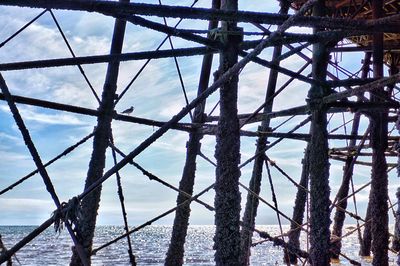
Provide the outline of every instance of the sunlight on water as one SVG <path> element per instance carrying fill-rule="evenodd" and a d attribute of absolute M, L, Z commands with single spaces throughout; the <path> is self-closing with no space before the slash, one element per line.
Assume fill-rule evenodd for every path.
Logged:
<path fill-rule="evenodd" d="M 22 265 L 68 265 L 71 252 L 71 248 L 72 243 L 67 232 L 63 231 L 60 235 L 55 234 L 53 229 L 49 229 L 16 254 Z M 171 233 L 171 226 L 149 226 L 144 229 L 136 233 L 132 234 L 132 239 L 135 255 L 137 259 L 138 265 L 163 265 L 164 259 Z M 186 252 L 185 261 L 185 265 L 191 266 L 202 265 L 214 265 L 213 258 L 214 253 L 213 248 L 213 242 L 214 226 L 190 226 L 187 240 L 185 248 Z M 92 258 L 93 262 L 92 264 L 97 266 L 104 265 L 129 265 L 126 240 L 122 240 L 98 252 L 98 254 Z M 282 261 L 282 249 L 278 247 L 274 247 L 271 242 L 265 242 L 258 245 L 252 249 L 251 265 L 284 265 Z M 3 237 L 3 242 L 10 247 L 35 228 L 28 226 L 0 226 L 0 232 Z M 124 233 L 123 227 L 119 226 L 102 226 L 97 229 L 95 237 L 95 246 L 101 245 Z M 370 259 L 363 259 L 358 256 L 359 247 L 356 234 L 353 234 L 343 242 L 343 251 L 347 256 L 360 262 L 364 265 L 371 265 Z M 258 226 L 258 228 L 267 232 L 272 235 L 279 235 L 279 227 L 275 225 L 270 226 Z M 336 266 L 343 265 L 352 265 L 342 257 L 339 263 L 331 264 Z M 395 265 L 395 256 L 392 252 L 390 255 L 390 265 Z M 304 237 L 302 240 L 302 248 L 306 250 L 307 242 Z M 262 239 L 255 236 L 253 241 L 258 241 Z M 289 228 L 285 225 L 284 232 Z"/>

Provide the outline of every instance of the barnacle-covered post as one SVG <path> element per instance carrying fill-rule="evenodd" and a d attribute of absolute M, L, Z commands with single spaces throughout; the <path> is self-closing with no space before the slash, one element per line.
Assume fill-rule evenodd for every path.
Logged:
<path fill-rule="evenodd" d="M 215 220 L 216 230 L 214 238 L 215 259 L 216 265 L 239 265 L 240 249 L 240 208 L 241 196 L 239 190 L 239 182 L 240 172 L 239 168 L 240 156 L 240 146 L 239 123 L 237 112 L 238 76 L 236 73 L 220 87 L 220 115 L 218 123 L 218 128 L 216 136 L 216 143 L 215 157 L 217 161 L 215 189 Z M 220 60 L 219 73 L 224 73 L 238 61 L 238 46 L 242 38 L 240 31 L 235 22 L 221 22 L 221 30 L 219 38 L 223 42 L 224 46 L 220 54 Z M 238 8 L 238 0 L 221 0 L 221 10 L 229 10 L 236 11 Z M 236 31 L 238 34 L 231 34 Z"/>
<path fill-rule="evenodd" d="M 311 112 L 311 125 L 310 129 L 311 137 L 309 148 L 310 172 L 310 245 L 310 258 L 312 266 L 325 266 L 330 264 L 330 212 L 329 207 L 330 205 L 329 168 L 326 107 L 321 104 L 321 98 L 329 94 L 330 88 L 323 86 L 313 85 L 308 94 L 308 102 Z M 329 53 L 326 44 L 320 42 L 313 45 L 313 54 L 312 75 L 315 80 L 321 82 L 326 81 L 327 67 L 329 57 Z M 325 0 L 318 0 L 313 9 L 313 16 L 323 16 L 325 9 Z M 313 31 L 320 31 L 320 28 Z"/>
<path fill-rule="evenodd" d="M 309 170 L 310 166 L 309 157 L 309 143 L 305 149 L 304 156 L 302 162 L 302 170 L 299 185 L 296 195 L 294 209 L 293 208 L 292 220 L 290 224 L 290 230 L 288 236 L 288 243 L 296 248 L 300 248 L 300 237 L 301 229 L 299 225 L 303 224 L 305 209 L 307 198 L 307 191 L 303 188 L 308 188 L 309 178 Z M 297 258 L 296 254 L 289 252 L 289 250 L 285 250 L 284 259 L 286 263 L 297 264 Z"/>
<path fill-rule="evenodd" d="M 99 115 L 97 121 L 97 125 L 93 142 L 93 149 L 86 180 L 85 186 L 85 190 L 97 180 L 102 177 L 105 164 L 106 150 L 108 146 L 111 132 L 111 123 L 114 112 L 114 102 L 117 85 L 118 74 L 120 65 L 118 61 L 111 61 L 108 65 L 101 101 L 99 108 Z M 92 247 L 98 209 L 99 207 L 101 191 L 101 186 L 99 186 L 82 200 L 80 210 L 83 215 L 78 221 L 76 225 L 76 230 L 77 236 L 87 253 L 89 260 Z M 121 54 L 123 42 L 125 32 L 126 22 L 121 20 L 116 19 L 114 27 L 114 32 L 111 45 L 110 54 Z M 82 265 L 75 249 L 73 253 L 70 264 L 71 266 Z M 129 0 L 120 0 L 120 2 L 129 3 Z"/>
<path fill-rule="evenodd" d="M 242 220 L 245 227 L 242 227 L 241 234 L 241 261 L 242 265 L 249 265 L 250 250 L 253 232 L 253 231 L 249 229 L 254 227 L 259 201 L 252 193 L 248 193 L 247 198 L 246 205 Z M 261 187 L 262 172 L 264 160 L 264 156 L 257 156 L 254 161 L 252 174 L 249 186 L 250 190 L 259 195 Z M 264 108 L 264 115 L 272 111 L 273 103 L 273 99 L 271 99 L 275 92 L 278 75 L 278 71 L 275 69 L 270 69 L 266 95 L 267 102 Z M 267 137 L 261 136 L 257 139 L 256 150 L 255 154 L 258 154 L 265 149 L 267 143 Z M 270 123 L 270 117 L 267 116 L 262 122 L 259 128 L 260 131 L 268 131 Z M 289 7 L 289 2 L 285 0 L 280 1 L 281 7 L 280 14 L 287 14 Z M 282 44 L 274 47 L 272 59 L 273 60 L 280 56 L 282 52 Z"/>
<path fill-rule="evenodd" d="M 338 191 L 336 196 L 337 200 L 337 206 L 336 211 L 334 217 L 334 222 L 333 226 L 332 233 L 338 239 L 332 243 L 332 252 L 331 257 L 334 259 L 339 259 L 339 255 L 341 251 L 341 241 L 342 231 L 344 223 L 345 217 L 345 211 L 347 207 L 347 198 L 349 191 L 350 186 L 350 182 L 353 176 L 354 164 L 353 160 L 355 155 L 349 154 L 346 159 L 346 161 L 343 170 L 343 176 L 342 183 Z M 362 70 L 361 78 L 364 79 L 368 77 L 369 70 L 369 66 L 371 61 L 371 53 L 367 52 L 365 55 L 363 63 Z M 361 116 L 360 112 L 355 112 L 353 120 L 351 134 L 352 136 L 356 136 L 358 132 L 360 121 Z M 348 152 L 353 151 L 356 144 L 356 139 L 351 139 L 348 146 Z M 360 97 L 358 97 L 359 102 L 360 101 Z"/>
<path fill-rule="evenodd" d="M 398 206 L 397 209 L 395 213 L 396 214 L 395 218 L 395 222 L 394 237 L 392 244 L 392 249 L 396 251 L 396 252 L 400 251 L 400 204 L 399 206 L 400 200 L 400 188 L 398 188 L 396 194 L 397 202 Z M 398 256 L 398 261 L 400 257 L 400 253 Z"/>
<path fill-rule="evenodd" d="M 397 190 L 396 194 L 397 202 L 397 209 L 395 213 L 395 218 L 394 237 L 392 243 L 392 249 L 399 253 L 400 249 L 400 186 Z M 399 73 L 399 69 L 397 66 L 400 62 L 400 56 L 394 56 L 392 53 L 391 58 L 391 73 L 389 74 L 393 75 Z M 394 149 L 397 153 L 397 176 L 400 177 L 400 142 L 398 142 L 394 144 Z M 397 115 L 396 128 L 399 133 L 400 131 L 400 110 L 397 111 Z M 399 266 L 400 262 L 400 252 L 397 256 L 397 263 Z"/>
<path fill-rule="evenodd" d="M 190 204 L 182 206 L 176 210 L 171 239 L 165 261 L 165 265 L 173 266 L 182 265 L 184 261 L 184 246 L 189 224 L 190 210 Z M 198 152 L 200 151 L 202 135 L 200 132 L 195 131 L 189 133 L 189 139 L 186 146 L 186 159 L 182 175 L 182 178 L 179 185 L 179 189 L 192 195 L 195 180 L 196 166 L 196 160 Z M 203 59 L 201 71 L 198 88 L 198 96 L 208 87 L 212 63 L 213 54 L 208 54 L 203 57 Z M 204 123 L 204 111 L 206 100 L 197 106 L 194 111 L 193 123 Z M 177 202 L 177 206 L 187 200 L 187 196 L 178 193 Z M 209 30 L 215 29 L 218 25 L 218 21 L 209 21 Z M 212 8 L 220 8 L 220 0 L 213 0 Z"/>
<path fill-rule="evenodd" d="M 384 266 L 388 265 L 388 183 L 387 166 L 385 154 L 388 144 L 387 133 L 388 135 L 388 113 L 384 108 L 379 110 L 371 110 L 370 118 L 372 157 L 371 189 L 369 198 L 370 202 L 372 243 L 371 247 L 373 254 L 373 265 L 377 265 Z M 383 77 L 383 33 L 373 33 L 373 71 L 375 79 Z M 373 18 L 377 19 L 383 16 L 383 0 L 372 0 L 372 8 Z M 371 96 L 371 102 L 383 102 L 387 98 L 387 94 L 383 87 L 372 91 Z"/>

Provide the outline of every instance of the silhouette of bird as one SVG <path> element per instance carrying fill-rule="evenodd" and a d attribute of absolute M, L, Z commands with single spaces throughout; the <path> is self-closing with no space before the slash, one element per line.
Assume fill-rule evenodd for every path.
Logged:
<path fill-rule="evenodd" d="M 120 114 L 127 114 L 128 115 L 132 113 L 134 109 L 134 108 L 132 105 L 131 107 L 121 112 L 123 113 Z"/>

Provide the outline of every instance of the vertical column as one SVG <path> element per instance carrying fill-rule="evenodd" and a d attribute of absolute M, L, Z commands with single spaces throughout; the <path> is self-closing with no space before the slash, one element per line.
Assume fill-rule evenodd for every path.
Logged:
<path fill-rule="evenodd" d="M 111 123 L 114 110 L 114 102 L 117 84 L 119 69 L 119 62 L 112 60 L 108 65 L 101 101 L 99 108 L 99 115 L 97 121 L 97 129 L 94 136 L 93 145 L 93 149 L 86 180 L 85 189 L 91 186 L 97 179 L 102 177 L 105 164 L 106 154 L 106 150 L 108 146 L 111 130 Z M 82 200 L 80 210 L 83 216 L 77 223 L 76 228 L 77 238 L 82 244 L 86 252 L 89 259 L 92 248 L 95 227 L 96 223 L 97 213 L 99 207 L 101 192 L 101 185 Z M 118 19 L 115 22 L 110 54 L 117 54 L 121 53 L 123 44 L 126 22 Z M 82 264 L 75 250 L 73 250 L 73 254 L 69 265 L 73 266 Z M 128 3 L 130 0 L 120 0 L 120 2 Z"/>
<path fill-rule="evenodd" d="M 334 224 L 332 234 L 339 238 L 342 236 L 342 231 L 344 223 L 345 217 L 345 211 L 347 207 L 347 197 L 349 192 L 350 182 L 352 178 L 353 174 L 354 166 L 353 160 L 354 156 L 350 155 L 346 158 L 345 165 L 343 169 L 343 178 L 342 183 L 339 189 L 336 197 L 337 199 L 337 206 L 334 218 Z M 361 78 L 364 79 L 368 77 L 369 68 L 371 56 L 371 53 L 367 52 L 365 55 L 363 63 L 362 70 Z M 358 111 L 354 116 L 352 127 L 351 136 L 357 136 L 361 115 Z M 341 240 L 335 241 L 332 246 L 332 252 L 331 256 L 335 259 L 339 259 L 339 254 L 341 250 Z M 351 139 L 348 148 L 349 151 L 355 148 L 356 143 L 356 139 Z M 361 101 L 360 97 L 358 97 L 358 101 Z"/>
<path fill-rule="evenodd" d="M 241 198 L 238 183 L 240 175 L 240 171 L 238 166 L 240 161 L 240 145 L 239 124 L 237 112 L 238 75 L 235 75 L 220 87 L 220 115 L 218 123 L 218 129 L 216 137 L 216 146 L 215 157 L 217 161 L 215 189 L 215 219 L 216 231 L 214 239 L 215 259 L 216 265 L 239 265 L 240 245 L 240 229 L 239 225 L 240 215 L 240 204 Z M 220 62 L 219 73 L 224 73 L 238 61 L 238 46 L 240 42 L 239 36 L 231 33 L 238 31 L 236 23 L 230 22 L 222 22 L 220 38 L 224 45 L 220 55 Z M 238 5 L 237 0 L 221 0 L 221 10 L 238 10 Z"/>
<path fill-rule="evenodd" d="M 288 243 L 291 245 L 300 249 L 300 237 L 301 229 L 297 226 L 303 224 L 304 214 L 305 210 L 305 206 L 307 199 L 307 191 L 302 188 L 308 188 L 309 178 L 309 170 L 310 166 L 309 157 L 309 143 L 305 149 L 304 156 L 302 162 L 302 169 L 301 176 L 299 184 L 300 186 L 297 191 L 295 201 L 295 205 L 293 211 L 292 220 L 290 226 L 289 238 Z M 284 259 L 286 263 L 297 264 L 297 257 L 295 254 L 291 253 L 287 250 L 285 251 L 285 255 Z"/>
<path fill-rule="evenodd" d="M 318 86 L 313 85 L 310 90 L 308 96 L 308 101 L 312 115 L 310 128 L 311 138 L 309 147 L 310 173 L 310 197 L 311 201 L 310 206 L 310 258 L 312 266 L 325 266 L 330 264 L 330 232 L 329 228 L 330 222 L 330 213 L 329 209 L 330 203 L 329 197 L 330 193 L 329 180 L 329 169 L 327 131 L 327 125 L 326 108 L 321 105 L 321 98 L 330 93 L 328 87 Z M 329 54 L 325 43 L 318 43 L 313 46 L 312 71 L 313 78 L 318 81 L 326 81 L 327 67 L 329 58 Z M 313 16 L 323 16 L 325 9 L 325 0 L 320 0 L 314 5 L 313 12 Z M 313 31 L 319 31 L 318 28 Z"/>
<path fill-rule="evenodd" d="M 247 198 L 246 205 L 242 220 L 245 227 L 242 227 L 241 236 L 241 265 L 249 265 L 250 250 L 253 232 L 250 228 L 254 227 L 259 201 L 252 193 L 248 193 Z M 249 188 L 258 195 L 260 193 L 262 174 L 264 160 L 264 156 L 257 156 L 254 161 L 251 179 L 249 184 Z M 268 101 L 265 106 L 263 112 L 264 114 L 271 113 L 273 106 L 273 102 L 270 98 L 274 95 L 276 87 L 278 75 L 278 70 L 270 69 L 268 82 L 266 96 L 266 101 Z M 267 137 L 260 136 L 257 140 L 256 149 L 256 154 L 258 154 L 265 149 L 267 143 Z M 289 1 L 283 0 L 279 2 L 281 5 L 280 14 L 287 14 L 289 7 Z M 268 131 L 270 123 L 270 117 L 267 116 L 262 122 L 259 131 Z M 272 61 L 281 55 L 282 51 L 282 44 L 274 47 L 272 58 Z"/>
<path fill-rule="evenodd" d="M 175 266 L 182 265 L 184 261 L 184 246 L 187 233 L 187 229 L 189 225 L 190 210 L 190 205 L 186 204 L 176 210 L 171 239 L 165 261 L 165 266 Z M 190 132 L 186 148 L 186 160 L 182 175 L 182 178 L 179 185 L 179 189 L 186 192 L 191 195 L 193 192 L 193 188 L 195 180 L 196 164 L 196 159 L 201 145 L 200 141 L 203 136 L 198 132 Z M 200 95 L 208 87 L 212 64 L 213 54 L 208 54 L 203 57 L 202 66 L 197 95 Z M 204 113 L 205 101 L 196 107 L 194 112 L 193 123 L 204 123 Z M 179 194 L 177 198 L 177 205 L 179 205 L 188 199 L 185 195 Z M 209 30 L 215 29 L 218 25 L 218 21 L 209 21 Z M 220 0 L 213 0 L 212 8 L 220 9 Z"/>
<path fill-rule="evenodd" d="M 388 182 L 386 158 L 384 153 L 387 148 L 388 120 L 387 110 L 371 110 L 370 120 L 372 155 L 372 169 L 370 198 L 371 226 L 373 260 L 372 264 L 378 266 L 388 266 Z M 383 33 L 373 33 L 373 68 L 374 78 L 379 78 L 383 77 Z M 373 19 L 383 17 L 383 0 L 373 0 L 372 3 Z M 386 93 L 383 88 L 378 88 L 371 93 L 371 102 L 383 102 L 387 97 Z"/>
<path fill-rule="evenodd" d="M 396 251 L 400 251 L 400 186 L 399 188 L 398 186 L 396 195 L 397 201 L 397 209 L 395 213 L 395 217 L 394 236 L 392 243 L 392 249 Z M 400 72 L 398 66 L 400 58 L 400 56 L 396 54 L 396 55 L 392 53 L 391 56 L 391 62 L 390 75 L 394 75 Z M 397 167 L 397 176 L 400 177 L 400 143 L 398 142 L 394 143 L 394 147 L 398 154 L 397 157 L 398 166 Z M 400 128 L 399 111 L 397 113 L 398 117 L 396 123 L 396 127 L 398 131 L 399 132 L 400 132 Z M 397 258 L 397 264 L 400 265 L 400 253 L 398 253 Z M 394 86 L 396 84 L 393 84 L 393 86 L 390 86 L 391 90 L 392 90 Z"/>

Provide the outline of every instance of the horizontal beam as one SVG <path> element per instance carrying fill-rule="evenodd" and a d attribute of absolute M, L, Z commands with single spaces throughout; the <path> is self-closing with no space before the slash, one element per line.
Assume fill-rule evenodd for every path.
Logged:
<path fill-rule="evenodd" d="M 70 105 L 53 102 L 31 98 L 20 96 L 15 96 L 14 94 L 13 99 L 16 103 L 24 104 L 46 108 L 78 114 L 93 116 L 98 116 L 100 111 L 87 108 Z M 130 116 L 122 115 L 115 113 L 113 117 L 115 120 L 128 122 L 145 125 L 161 127 L 166 123 L 163 122 L 147 119 Z M 178 123 L 171 127 L 175 129 L 189 132 L 193 130 L 193 128 L 191 124 Z M 0 100 L 4 100 L 4 95 L 0 92 Z"/>
<path fill-rule="evenodd" d="M 360 102 L 345 101 L 341 102 L 332 102 L 325 105 L 330 108 L 326 111 L 329 113 L 348 112 L 368 112 L 368 110 L 377 109 L 381 109 L 400 108 L 400 103 L 396 102 L 384 102 L 378 103 L 364 102 Z M 299 115 L 307 115 L 310 111 L 309 105 L 303 105 L 295 107 L 277 111 L 265 114 L 260 113 L 255 115 L 251 114 L 239 114 L 238 117 L 241 121 L 247 121 L 247 124 L 252 123 L 259 122 L 267 118 L 272 118 L 288 116 Z M 214 122 L 219 120 L 219 116 L 209 116 L 206 118 L 206 122 Z M 249 120 L 249 116 L 251 119 Z"/>
<path fill-rule="evenodd" d="M 340 92 L 326 96 L 322 99 L 322 102 L 326 104 L 330 103 L 353 96 L 356 96 L 365 92 L 370 91 L 377 88 L 392 85 L 397 83 L 400 82 L 400 73 L 391 76 L 379 79 L 364 85 L 362 85 L 358 87 L 348 91 Z"/>
<path fill-rule="evenodd" d="M 23 69 L 42 68 L 90 64 L 116 62 L 151 59 L 157 59 L 175 57 L 182 57 L 200 55 L 219 52 L 217 48 L 212 46 L 205 47 L 194 47 L 186 48 L 149 51 L 115 54 L 76 57 L 70 58 L 60 58 L 40 60 L 27 61 L 4 63 L 0 64 L 0 71 L 23 70 Z M 315 43 L 324 40 L 338 40 L 350 35 L 354 35 L 355 32 L 344 33 L 340 31 L 334 31 L 330 32 L 324 32 L 313 34 L 298 34 L 286 33 L 270 42 L 270 43 L 267 47 L 286 44 L 302 42 Z M 258 45 L 262 40 L 257 40 L 255 41 L 245 41 L 240 44 L 240 48 L 246 50 L 251 49 Z M 183 30 L 176 30 L 176 34 L 173 36 L 179 36 L 181 31 L 186 32 Z M 331 86 L 336 87 L 332 83 Z M 193 36 L 195 34 L 189 34 Z M 265 65 L 262 61 L 261 63 Z"/>
<path fill-rule="evenodd" d="M 373 47 L 371 46 L 336 46 L 338 47 L 331 48 L 330 51 L 331 52 L 371 52 Z M 400 51 L 400 45 L 386 45 L 383 47 L 384 51 Z"/>
<path fill-rule="evenodd" d="M 368 166 L 372 166 L 372 163 L 370 162 L 359 161 L 355 161 L 354 163 L 359 165 Z M 343 158 L 335 156 L 330 156 L 330 159 L 336 160 L 338 161 L 345 162 L 348 160 L 345 158 Z M 393 163 L 387 163 L 388 168 L 396 167 L 399 164 Z"/>
<path fill-rule="evenodd" d="M 191 19 L 214 20 L 220 20 L 240 22 L 271 24 L 280 25 L 291 16 L 285 15 L 244 11 L 228 11 L 212 9 L 177 6 L 158 5 L 138 3 L 121 3 L 109 1 L 78 0 L 1 0 L 0 5 L 40 8 L 47 8 L 69 10 L 76 10 L 101 13 L 105 15 L 116 17 L 134 15 L 144 15 L 164 17 L 170 17 Z M 396 23 L 398 15 L 392 17 L 374 20 L 345 19 L 337 18 L 316 17 L 310 16 L 297 18 L 293 26 L 316 27 L 322 27 L 332 29 L 342 29 L 365 30 L 372 32 L 385 32 L 400 33 L 400 29 Z"/>
<path fill-rule="evenodd" d="M 303 133 L 293 133 L 277 132 L 255 131 L 241 130 L 240 135 L 244 137 L 262 137 L 275 138 L 292 139 L 304 141 L 310 141 L 311 137 L 311 134 Z M 343 140 L 351 140 L 353 139 L 358 140 L 362 140 L 364 136 L 360 135 L 335 134 L 328 134 L 327 137 L 328 139 Z M 215 135 L 218 129 L 218 125 L 208 125 L 202 128 L 201 133 L 205 135 Z M 400 138 L 396 136 L 397 137 L 391 137 L 389 138 L 396 139 Z"/>
<path fill-rule="evenodd" d="M 195 47 L 193 48 L 186 48 L 170 50 L 164 50 L 152 51 L 129 53 L 105 55 L 88 56 L 69 58 L 63 58 L 40 60 L 6 63 L 0 64 L 0 71 L 21 70 L 26 69 L 41 68 L 56 67 L 78 65 L 124 61 L 138 60 L 167 58 L 175 56 L 176 57 L 182 57 L 198 55 L 204 55 L 210 53 L 216 53 L 219 51 L 206 47 Z"/>

